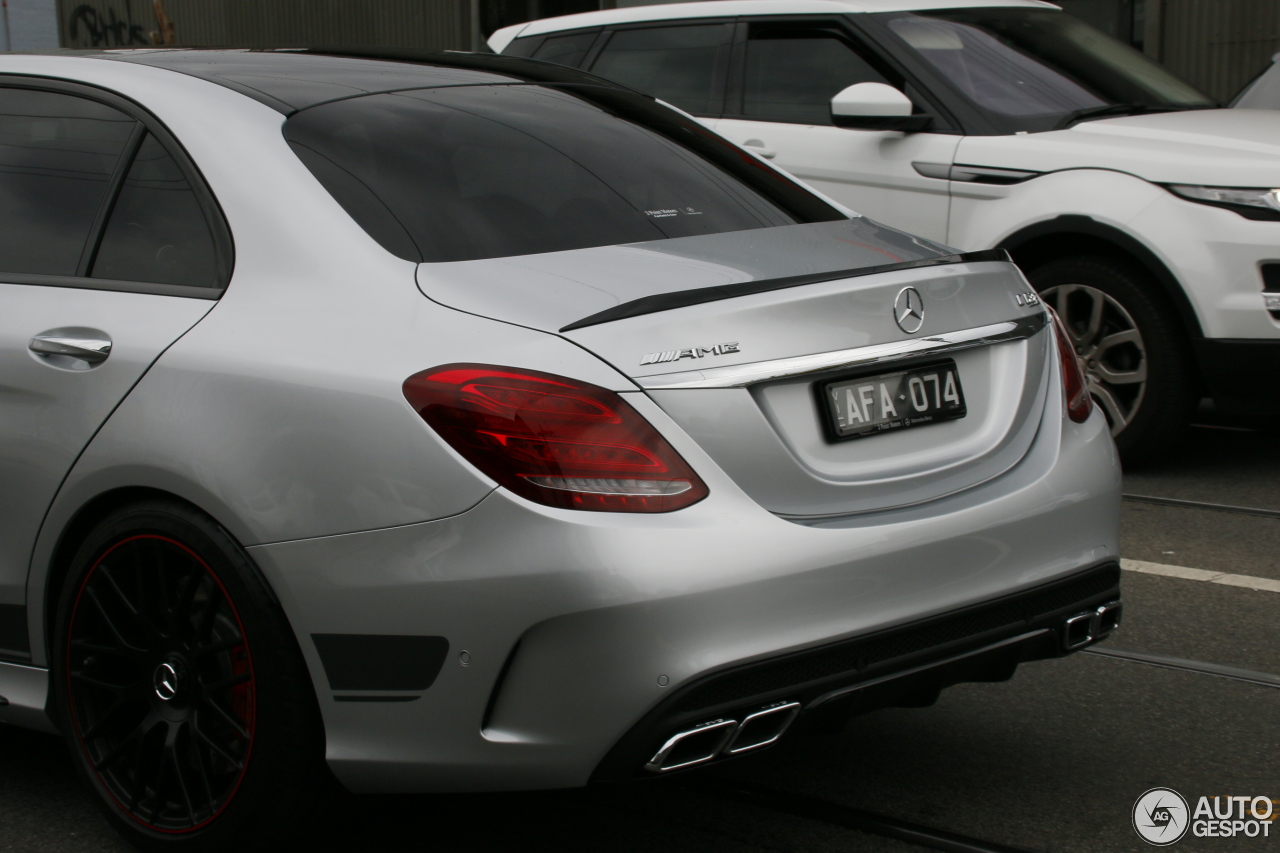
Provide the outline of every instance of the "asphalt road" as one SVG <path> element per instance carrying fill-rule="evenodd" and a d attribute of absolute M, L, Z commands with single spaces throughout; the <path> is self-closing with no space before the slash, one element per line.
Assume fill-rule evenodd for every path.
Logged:
<path fill-rule="evenodd" d="M 1010 683 L 955 686 L 931 708 L 886 710 L 855 719 L 839 736 L 794 739 L 780 747 L 703 772 L 650 783 L 585 791 L 493 796 L 342 798 L 313 850 L 479 851 L 792 851 L 845 853 L 918 851 L 928 848 L 856 829 L 866 812 L 976 839 L 990 848 L 1081 853 L 1150 849 L 1130 828 L 1130 807 L 1146 789 L 1166 785 L 1187 796 L 1264 795 L 1280 800 L 1280 688 L 1083 653 L 1069 659 L 1025 665 Z M 1280 593 L 1126 571 L 1126 622 L 1106 647 L 1171 656 L 1280 675 Z M 0 726 L 0 851 L 127 851 L 75 779 L 60 740 Z M 1126 502 L 1123 521 L 1123 553 L 1134 560 L 1280 579 L 1280 519 Z M 1280 510 L 1280 429 L 1194 428 L 1183 449 L 1165 464 L 1126 476 L 1126 493 Z M 1183 838 L 1175 848 L 1193 851 L 1280 850 L 1280 826 L 1268 839 Z"/>

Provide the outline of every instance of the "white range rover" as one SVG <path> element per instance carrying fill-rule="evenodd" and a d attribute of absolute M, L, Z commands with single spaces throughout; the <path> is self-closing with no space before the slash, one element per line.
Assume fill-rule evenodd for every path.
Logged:
<path fill-rule="evenodd" d="M 496 31 L 488 43 L 495 51 L 565 64 L 617 81 L 676 105 L 717 131 L 867 216 L 966 251 L 1005 247 L 1066 322 L 1088 369 L 1092 393 L 1107 416 L 1126 462 L 1136 463 L 1164 452 L 1178 439 L 1200 397 L 1210 396 L 1223 411 L 1262 417 L 1280 415 L 1280 141 L 1280 112 L 1224 108 L 1136 51 L 1047 3 L 881 0 L 719 0 L 619 9 L 540 20 Z"/>

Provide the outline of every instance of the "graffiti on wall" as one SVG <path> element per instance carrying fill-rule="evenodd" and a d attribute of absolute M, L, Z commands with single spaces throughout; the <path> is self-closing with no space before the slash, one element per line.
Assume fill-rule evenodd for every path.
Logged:
<path fill-rule="evenodd" d="M 79 47 L 105 48 L 160 44 L 175 44 L 174 25 L 165 13 L 162 0 L 153 0 L 144 17 L 136 17 L 133 0 L 124 0 L 124 3 L 81 3 L 72 8 L 66 25 L 70 44 Z"/>

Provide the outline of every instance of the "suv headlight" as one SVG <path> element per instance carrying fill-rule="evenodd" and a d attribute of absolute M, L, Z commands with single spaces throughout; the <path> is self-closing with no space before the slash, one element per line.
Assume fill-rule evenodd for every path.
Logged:
<path fill-rule="evenodd" d="M 1187 185 L 1166 185 L 1167 189 L 1179 197 L 1192 201 L 1233 210 L 1247 219 L 1280 221 L 1280 189 L 1216 187 Z"/>

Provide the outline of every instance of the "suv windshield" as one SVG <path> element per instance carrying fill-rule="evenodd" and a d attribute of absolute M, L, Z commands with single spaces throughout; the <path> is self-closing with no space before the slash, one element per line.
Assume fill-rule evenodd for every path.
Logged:
<path fill-rule="evenodd" d="M 909 52 L 920 58 L 974 107 L 983 112 L 1001 133 L 1048 131 L 1096 113 L 1100 116 L 1158 111 L 1215 108 L 1218 104 L 1133 48 L 1058 10 L 1014 7 L 951 10 L 917 13 L 889 13 L 876 15 Z"/>
<path fill-rule="evenodd" d="M 428 89 L 357 97 L 304 109 L 285 122 L 284 135 L 303 162 L 356 221 L 391 253 L 418 262 L 445 262 L 530 254 L 847 218 L 819 197 L 681 114 L 638 94 L 601 86 L 483 85 Z"/>

